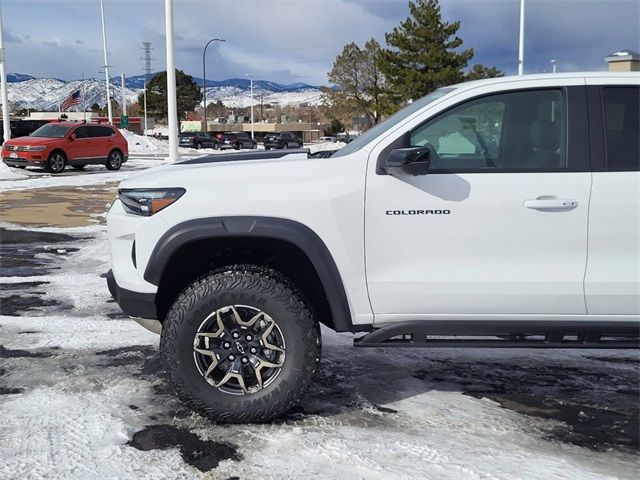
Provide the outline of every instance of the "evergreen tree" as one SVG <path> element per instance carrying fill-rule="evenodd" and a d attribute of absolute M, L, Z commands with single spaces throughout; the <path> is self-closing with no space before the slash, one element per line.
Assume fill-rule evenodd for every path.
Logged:
<path fill-rule="evenodd" d="M 178 118 L 185 118 L 186 112 L 191 111 L 201 102 L 202 98 L 200 89 L 191 76 L 186 74 L 180 70 L 176 70 L 176 89 Z M 167 71 L 157 73 L 147 86 L 147 108 L 150 113 L 161 118 L 167 118 L 168 105 L 167 102 Z M 138 99 L 138 103 L 143 104 L 143 95 L 141 94 Z"/>
<path fill-rule="evenodd" d="M 473 80 L 477 80 L 487 78 L 501 77 L 503 74 L 502 72 L 494 67 L 487 67 L 481 64 L 475 64 L 465 75 L 465 80 L 469 81 Z"/>
<path fill-rule="evenodd" d="M 389 48 L 381 51 L 378 57 L 378 66 L 386 79 L 389 91 L 393 93 L 396 101 L 401 104 L 411 99 L 417 99 L 443 86 L 458 83 L 464 80 L 464 71 L 474 52 L 472 48 L 460 51 L 456 50 L 463 44 L 462 40 L 456 34 L 460 27 L 460 21 L 448 23 L 443 21 L 438 0 L 417 0 L 409 2 L 410 17 L 385 36 Z"/>

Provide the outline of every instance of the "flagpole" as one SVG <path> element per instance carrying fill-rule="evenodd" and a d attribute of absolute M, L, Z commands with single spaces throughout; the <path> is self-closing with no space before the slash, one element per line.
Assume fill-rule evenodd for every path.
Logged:
<path fill-rule="evenodd" d="M 84 123 L 86 123 L 86 114 L 85 95 L 85 76 L 83 71 L 82 73 L 82 107 Z"/>

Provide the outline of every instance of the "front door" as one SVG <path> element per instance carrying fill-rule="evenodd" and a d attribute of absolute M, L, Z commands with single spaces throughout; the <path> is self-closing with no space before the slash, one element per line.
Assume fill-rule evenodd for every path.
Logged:
<path fill-rule="evenodd" d="M 587 225 L 591 176 L 588 170 L 588 135 L 586 123 L 572 121 L 585 113 L 584 89 L 580 86 L 566 89 L 522 90 L 488 95 L 465 101 L 410 130 L 411 146 L 432 145 L 437 153 L 431 160 L 430 173 L 420 176 L 380 174 L 370 167 L 367 182 L 366 211 L 366 255 L 367 277 L 371 303 L 377 321 L 389 322 L 420 318 L 502 318 L 511 318 L 516 315 L 585 314 L 583 284 L 587 255 Z"/>

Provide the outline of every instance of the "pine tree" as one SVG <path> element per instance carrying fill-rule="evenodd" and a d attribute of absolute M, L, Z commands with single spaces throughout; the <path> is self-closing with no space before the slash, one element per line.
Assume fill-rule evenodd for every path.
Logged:
<path fill-rule="evenodd" d="M 186 74 L 180 70 L 176 70 L 176 89 L 178 117 L 185 118 L 185 113 L 194 109 L 202 99 L 200 89 L 191 76 Z M 167 118 L 167 73 L 164 71 L 154 76 L 147 86 L 147 107 L 149 111 L 160 118 Z M 141 94 L 138 99 L 138 103 L 143 103 L 143 95 Z"/>
<path fill-rule="evenodd" d="M 503 74 L 502 72 L 494 67 L 488 67 L 481 64 L 475 64 L 465 75 L 465 81 L 477 80 L 487 78 L 501 77 Z"/>
<path fill-rule="evenodd" d="M 460 51 L 456 50 L 463 44 L 462 39 L 456 35 L 460 27 L 460 21 L 448 23 L 443 21 L 438 0 L 417 0 L 409 2 L 410 16 L 391 32 L 385 36 L 389 48 L 381 51 L 378 57 L 378 66 L 386 79 L 388 88 L 398 103 L 402 104 L 411 99 L 417 99 L 443 86 L 458 83 L 464 80 L 464 71 L 475 50 L 471 48 Z"/>

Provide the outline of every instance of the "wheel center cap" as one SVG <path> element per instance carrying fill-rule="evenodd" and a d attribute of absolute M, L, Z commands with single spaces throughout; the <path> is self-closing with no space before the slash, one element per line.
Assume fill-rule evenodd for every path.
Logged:
<path fill-rule="evenodd" d="M 244 344 L 240 340 L 236 340 L 234 343 L 234 344 L 236 351 L 242 355 L 244 355 L 246 350 L 246 348 Z"/>

